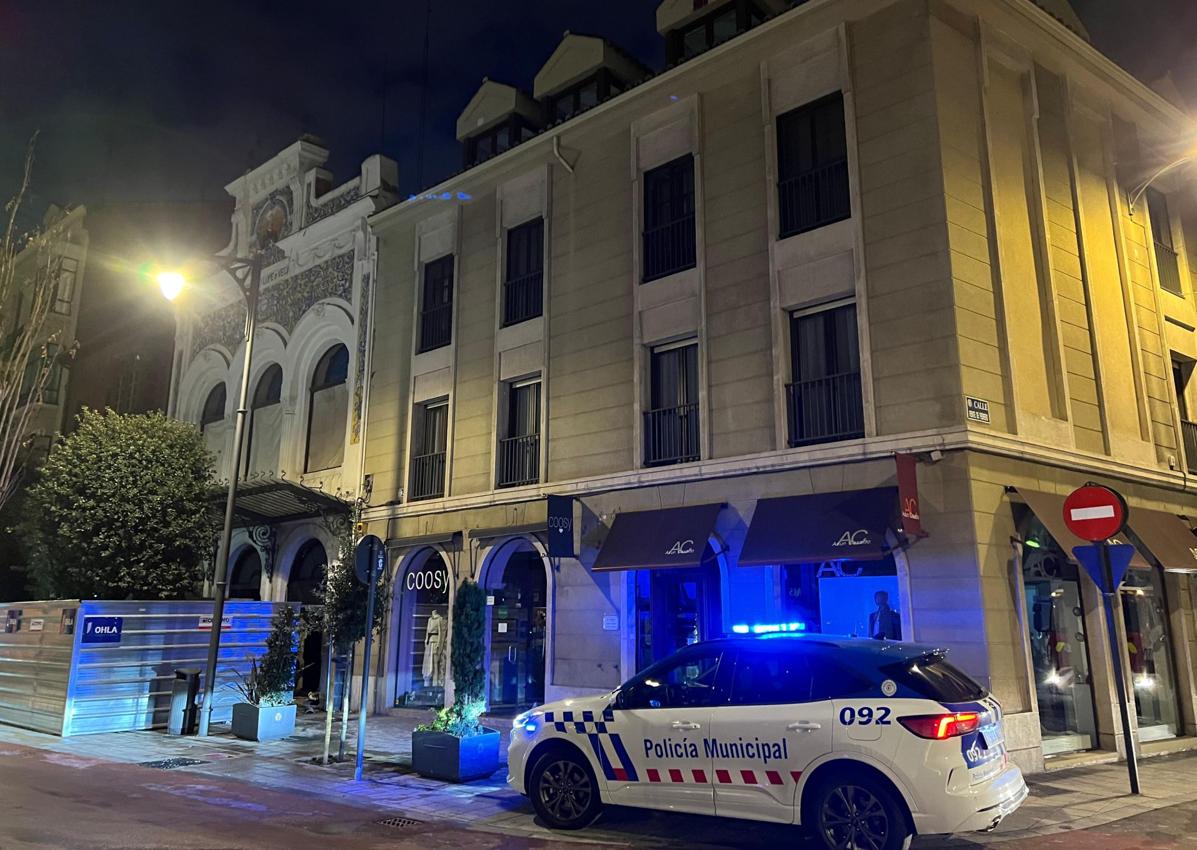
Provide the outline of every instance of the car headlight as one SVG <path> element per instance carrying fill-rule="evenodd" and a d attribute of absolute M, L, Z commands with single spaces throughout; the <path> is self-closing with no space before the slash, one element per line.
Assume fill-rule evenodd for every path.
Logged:
<path fill-rule="evenodd" d="M 534 710 L 530 710 L 522 713 L 513 718 L 512 724 L 513 730 L 522 730 L 528 734 L 534 734 L 540 727 L 540 721 L 541 713 Z"/>

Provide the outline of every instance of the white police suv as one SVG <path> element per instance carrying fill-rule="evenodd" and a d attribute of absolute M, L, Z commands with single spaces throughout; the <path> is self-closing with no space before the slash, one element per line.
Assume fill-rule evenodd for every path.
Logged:
<path fill-rule="evenodd" d="M 1021 804 L 1029 792 L 1019 769 L 1007 761 L 999 705 L 984 689 L 945 660 L 944 652 L 910 644 L 857 639 L 781 634 L 716 640 L 692 645 L 657 663 L 607 696 L 566 700 L 542 706 L 516 717 L 509 747 L 509 785 L 530 797 L 540 818 L 551 827 L 574 830 L 592 823 L 605 803 L 804 825 L 828 848 L 886 850 L 903 847 L 912 834 L 951 833 L 991 829 Z"/>

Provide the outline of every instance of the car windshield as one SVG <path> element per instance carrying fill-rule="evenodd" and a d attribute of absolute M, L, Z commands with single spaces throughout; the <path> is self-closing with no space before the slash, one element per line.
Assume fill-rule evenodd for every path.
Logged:
<path fill-rule="evenodd" d="M 969 702 L 983 698 L 987 694 L 983 687 L 945 659 L 942 654 L 933 653 L 884 667 L 883 672 L 928 698 L 947 703 Z"/>

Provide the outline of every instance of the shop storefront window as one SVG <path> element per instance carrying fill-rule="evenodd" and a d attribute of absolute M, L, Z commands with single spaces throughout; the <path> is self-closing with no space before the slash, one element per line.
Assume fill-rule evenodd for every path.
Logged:
<path fill-rule="evenodd" d="M 395 704 L 399 706 L 441 706 L 444 700 L 444 689 L 449 657 L 449 573 L 440 554 L 434 554 L 423 560 L 417 559 L 403 576 L 398 591 L 401 621 L 399 633 L 397 690 Z"/>
<path fill-rule="evenodd" d="M 795 624 L 796 630 L 829 634 L 866 636 L 879 639 L 900 640 L 907 636 L 907 627 L 902 618 L 901 589 L 893 556 L 877 561 L 839 561 L 816 564 L 791 564 L 783 566 L 780 574 L 783 608 L 790 624 Z"/>
<path fill-rule="evenodd" d="M 721 635 L 720 621 L 719 570 L 713 559 L 700 568 L 640 570 L 635 573 L 636 645 L 637 670 L 642 670 L 686 646 Z"/>
<path fill-rule="evenodd" d="M 493 603 L 490 607 L 491 622 L 489 676 L 489 707 L 491 711 L 510 712 L 544 703 L 545 687 L 547 618 L 545 565 L 539 554 L 530 548 L 512 552 L 499 573 L 487 580 L 487 593 Z"/>
<path fill-rule="evenodd" d="M 1122 586 L 1122 604 L 1129 663 L 1140 742 L 1175 737 L 1178 732 L 1176 677 L 1174 673 L 1162 577 L 1158 569 L 1144 570 L 1130 569 Z"/>
<path fill-rule="evenodd" d="M 1077 566 L 1065 555 L 1038 520 L 1028 511 L 1023 519 L 1024 539 L 1022 568 L 1025 592 L 1030 646 L 1041 729 L 1043 753 L 1047 755 L 1090 749 L 1096 746 L 1096 729 L 1091 672 Z"/>

